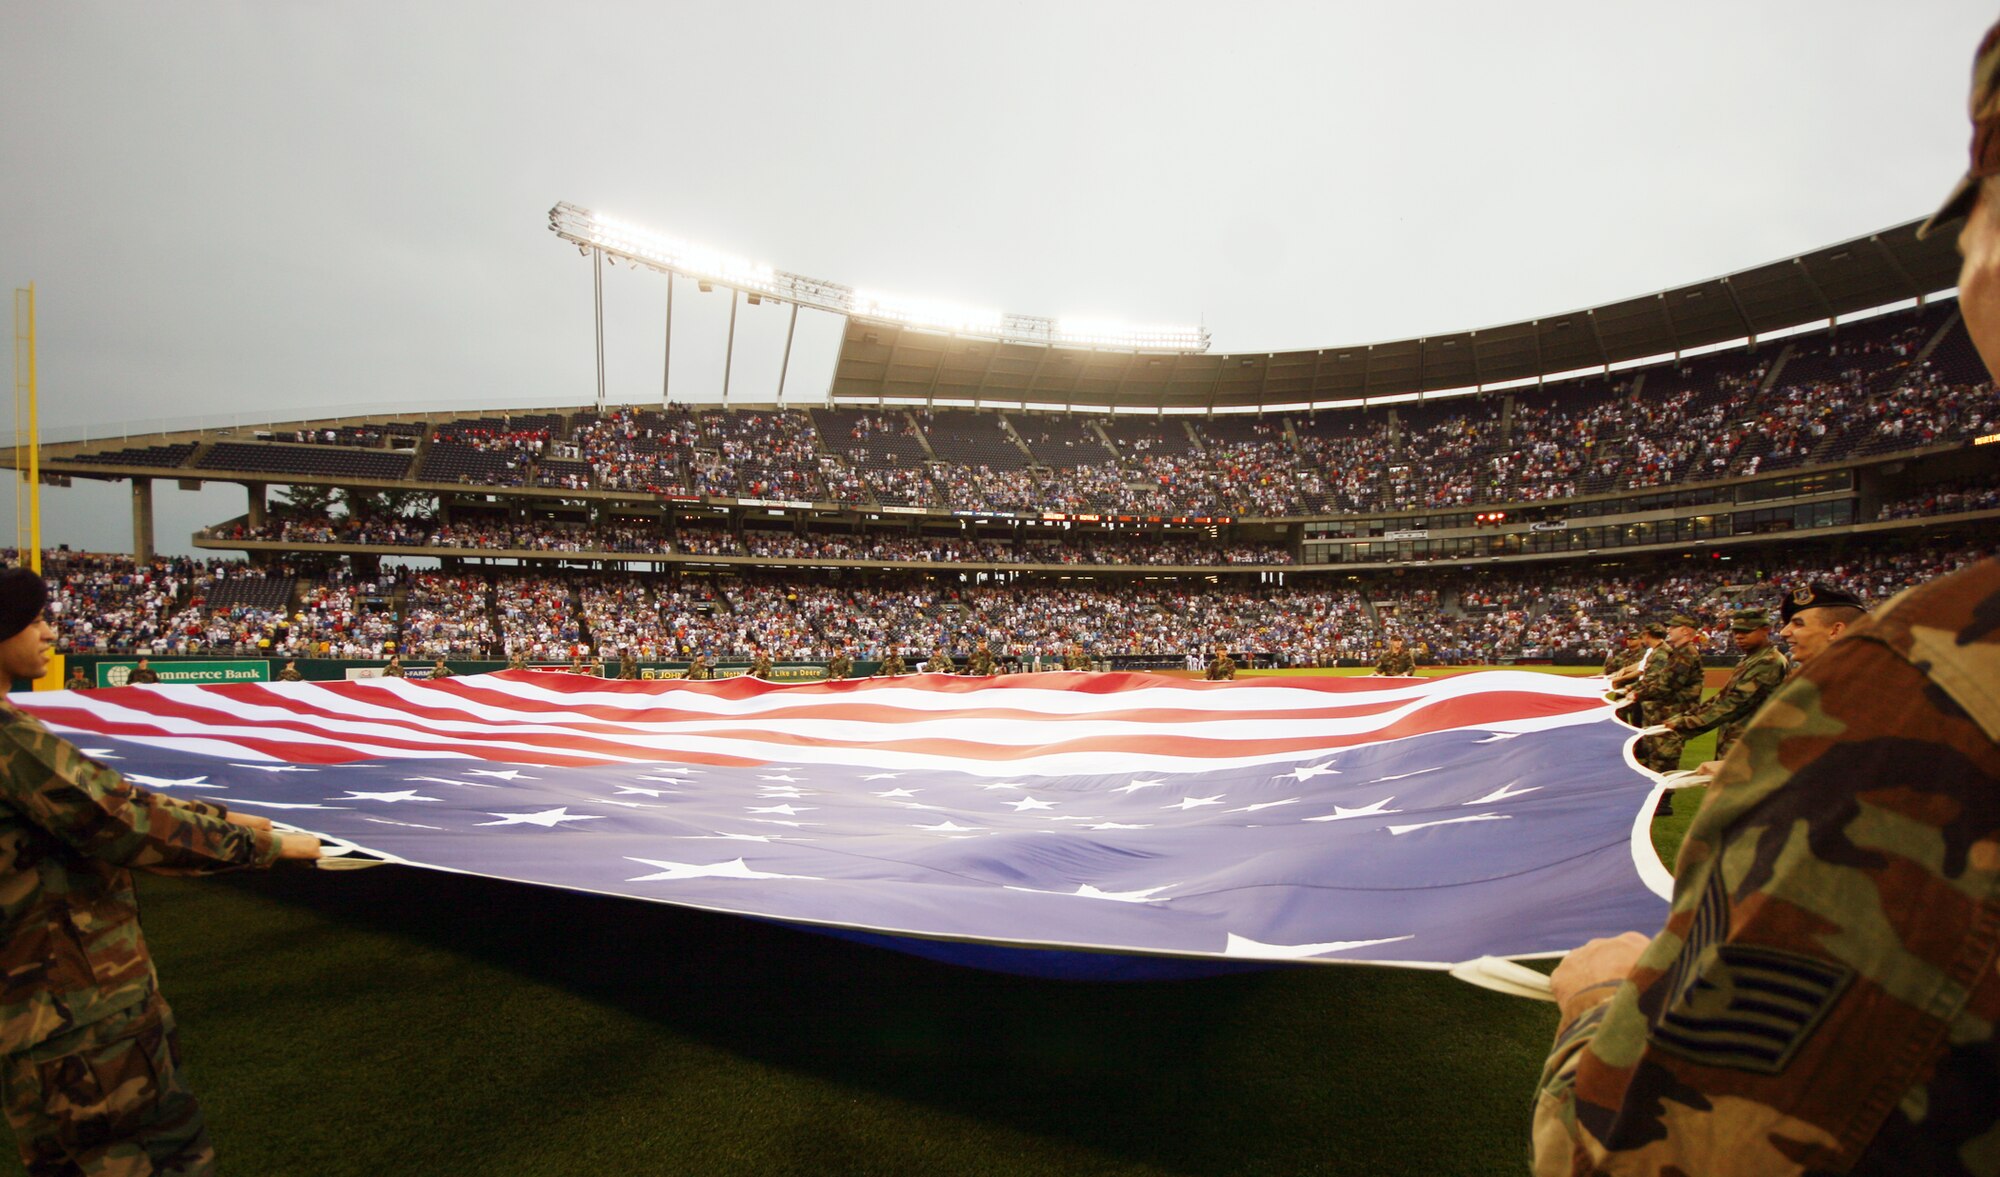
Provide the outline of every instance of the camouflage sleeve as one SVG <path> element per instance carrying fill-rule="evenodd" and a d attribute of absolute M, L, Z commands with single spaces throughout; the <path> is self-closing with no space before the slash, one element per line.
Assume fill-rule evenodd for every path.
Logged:
<path fill-rule="evenodd" d="M 1667 697 L 1671 681 L 1670 668 L 1672 656 L 1665 646 L 1660 646 L 1646 662 L 1638 677 L 1630 688 L 1630 698 L 1636 701 L 1660 701 Z"/>
<path fill-rule="evenodd" d="M 1728 723 L 1747 718 L 1784 678 L 1786 665 L 1772 653 L 1770 657 L 1761 652 L 1720 690 L 1695 710 L 1668 717 L 1665 722 L 1681 735 L 1694 735 Z"/>
<path fill-rule="evenodd" d="M 202 873 L 269 865 L 278 858 L 280 843 L 274 834 L 232 824 L 205 811 L 217 808 L 202 802 L 177 802 L 131 785 L 119 775 L 82 755 L 74 746 L 30 720 L 19 718 L 5 724 L 0 740 L 0 790 L 27 819 L 81 853 L 122 866 L 161 874 Z"/>
<path fill-rule="evenodd" d="M 136 786 L 131 786 L 135 794 L 142 794 L 153 802 L 168 804 L 193 813 L 212 818 L 227 820 L 229 812 L 225 806 L 219 803 L 187 798 L 180 798 L 151 792 Z"/>
<path fill-rule="evenodd" d="M 1681 850 L 1669 920 L 1614 996 L 1561 1031 L 1547 1063 L 1533 1116 L 1536 1173 L 1673 1172 L 1731 1175 L 1853 1171 L 1947 1173 L 1982 1171 L 2000 1124 L 1990 1089 L 2000 991 L 2000 743 L 2000 563 L 1991 560 L 1893 601 L 1809 664 L 1769 701 L 1725 759 Z"/>

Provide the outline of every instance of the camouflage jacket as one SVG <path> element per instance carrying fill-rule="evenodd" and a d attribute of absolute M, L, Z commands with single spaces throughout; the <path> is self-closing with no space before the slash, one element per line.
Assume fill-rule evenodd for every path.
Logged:
<path fill-rule="evenodd" d="M 751 676 L 767 679 L 771 678 L 772 668 L 772 663 L 769 656 L 759 651 L 754 657 L 745 673 Z"/>
<path fill-rule="evenodd" d="M 927 671 L 935 673 L 954 673 L 956 668 L 955 659 L 947 647 L 939 646 L 931 655 L 927 663 Z"/>
<path fill-rule="evenodd" d="M 1681 735 L 1693 735 L 1719 727 L 1716 749 L 1717 758 L 1726 755 L 1756 712 L 1785 679 L 1790 667 L 1789 662 L 1775 647 L 1768 644 L 1744 658 L 1721 689 L 1698 707 L 1668 717 L 1666 721 Z"/>
<path fill-rule="evenodd" d="M 1216 656 L 1211 662 L 1206 672 L 1206 679 L 1211 680 L 1232 680 L 1236 677 L 1237 665 L 1229 655 L 1222 654 Z"/>
<path fill-rule="evenodd" d="M 153 969 L 141 930 L 130 867 L 163 874 L 193 874 L 269 865 L 279 856 L 277 836 L 228 823 L 221 805 L 170 798 L 131 785 L 25 714 L 0 702 L 0 1053 L 14 1054 L 143 1002 L 156 987 Z"/>
<path fill-rule="evenodd" d="M 1668 922 L 1622 984 L 1560 1031 L 1545 1067 L 1533 1122 L 1536 1173 L 1666 1173 L 1711 1174 L 1996 1172 L 2000 1119 L 1992 1080 L 2000 1061 L 2000 781 L 2000 562 L 1990 559 L 1891 599 L 1774 694 L 1724 761 L 1682 848 Z"/>
<path fill-rule="evenodd" d="M 1075 652 L 1064 655 L 1063 666 L 1064 670 L 1083 671 L 1091 670 L 1091 659 L 1087 653 Z"/>
<path fill-rule="evenodd" d="M 1389 651 L 1382 655 L 1375 667 L 1374 674 L 1386 676 L 1413 676 L 1416 671 L 1416 661 L 1413 653 L 1407 650 L 1400 653 Z"/>
<path fill-rule="evenodd" d="M 1690 708 L 1699 702 L 1703 683 L 1703 670 L 1698 651 L 1694 647 L 1662 643 L 1653 653 L 1632 689 L 1632 700 L 1641 703 L 1648 724 L 1656 723 L 1667 715 Z"/>
<path fill-rule="evenodd" d="M 829 661 L 826 676 L 830 679 L 846 679 L 853 671 L 853 661 L 851 657 L 843 652 L 834 654 Z"/>
<path fill-rule="evenodd" d="M 1604 663 L 1602 673 L 1608 676 L 1626 667 L 1637 663 L 1644 655 L 1644 647 L 1626 648 L 1622 646 L 1608 653 Z"/>
<path fill-rule="evenodd" d="M 973 675 L 995 675 L 998 671 L 998 664 L 990 649 L 975 649 L 968 659 L 967 673 Z"/>
<path fill-rule="evenodd" d="M 880 663 L 876 673 L 883 676 L 896 676 L 906 674 L 907 670 L 906 662 L 900 653 L 891 651 Z"/>

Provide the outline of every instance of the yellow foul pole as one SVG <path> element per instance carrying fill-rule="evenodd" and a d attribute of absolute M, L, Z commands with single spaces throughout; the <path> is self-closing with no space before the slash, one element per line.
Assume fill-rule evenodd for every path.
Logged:
<path fill-rule="evenodd" d="M 40 500 L 38 400 L 35 287 L 32 281 L 27 288 L 15 290 L 16 468 L 21 469 L 19 458 L 22 445 L 20 429 L 23 399 L 26 407 L 26 467 L 22 475 L 26 484 L 28 536 L 26 546 L 27 564 L 38 573 L 42 570 Z M 17 544 L 19 528 L 19 502 L 17 498 Z"/>

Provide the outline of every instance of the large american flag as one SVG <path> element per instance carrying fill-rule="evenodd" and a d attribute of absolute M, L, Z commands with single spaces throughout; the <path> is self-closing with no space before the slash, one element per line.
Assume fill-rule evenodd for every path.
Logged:
<path fill-rule="evenodd" d="M 1629 760 L 1631 729 L 1615 721 L 1593 680 L 1502 670 L 1432 680 L 1278 677 L 1211 683 L 1136 674 L 1053 673 L 981 678 L 930 675 L 787 686 L 743 678 L 706 682 L 626 682 L 531 671 L 445 679 L 179 686 L 13 695 L 13 700 L 140 785 L 174 795 L 208 798 L 411 865 L 774 919 L 994 967 L 1114 977 L 1247 962 L 1351 962 L 1442 968 L 1473 957 L 1554 954 L 1599 935 L 1660 926 L 1668 883 L 1647 838 L 1654 779 Z"/>

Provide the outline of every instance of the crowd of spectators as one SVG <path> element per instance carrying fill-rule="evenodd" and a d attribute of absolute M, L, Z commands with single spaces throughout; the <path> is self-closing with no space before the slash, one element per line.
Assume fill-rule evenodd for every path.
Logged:
<path fill-rule="evenodd" d="M 1884 504 L 1878 510 L 1877 519 L 1889 520 L 1978 511 L 2000 508 L 2000 478 L 1987 477 L 1960 480 L 1931 486 L 1917 492 Z"/>
<path fill-rule="evenodd" d="M 499 651 L 485 581 L 479 576 L 421 572 L 412 575 L 408 584 L 400 649 L 408 656 L 422 659 L 492 657 Z"/>
<path fill-rule="evenodd" d="M 1855 546 L 1836 558 L 1740 551 L 1728 558 L 1632 560 L 1615 566 L 1549 566 L 1512 570 L 1429 567 L 1379 577 L 1231 587 L 1198 582 L 1033 580 L 1002 573 L 989 578 L 884 570 L 840 581 L 769 571 L 716 579 L 667 573 L 611 576 L 409 571 L 357 575 L 342 565 L 305 574 L 229 561 L 160 560 L 142 566 L 118 556 L 50 552 L 51 615 L 63 651 L 375 658 L 399 649 L 413 657 L 502 658 L 514 652 L 538 663 L 631 653 L 645 661 L 689 657 L 744 658 L 760 647 L 776 659 L 822 659 L 841 649 L 864 661 L 894 648 L 919 655 L 945 643 L 961 657 L 982 637 L 1004 658 L 1051 658 L 1078 641 L 1101 657 L 1177 655 L 1222 644 L 1298 666 L 1373 659 L 1389 637 L 1403 637 L 1426 660 L 1455 665 L 1600 653 L 1645 622 L 1684 612 L 1703 620 L 1707 654 L 1728 654 L 1727 618 L 1740 606 L 1777 607 L 1786 592 L 1812 580 L 1832 584 L 1874 602 L 1989 553 L 1990 544 L 1948 546 Z"/>

